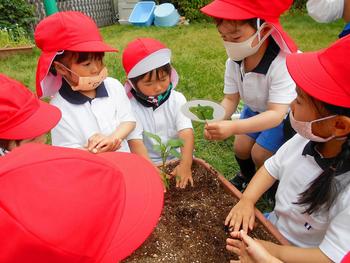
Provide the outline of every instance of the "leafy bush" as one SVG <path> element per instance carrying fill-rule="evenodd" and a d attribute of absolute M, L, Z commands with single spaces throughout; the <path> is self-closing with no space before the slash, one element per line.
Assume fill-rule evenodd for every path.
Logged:
<path fill-rule="evenodd" d="M 32 25 L 35 20 L 35 11 L 34 6 L 30 4 L 25 0 L 0 0 L 0 29 L 7 31 L 11 39 L 16 42 L 19 39 L 25 34 L 29 38 L 32 34 Z"/>
<path fill-rule="evenodd" d="M 307 0 L 294 0 L 293 4 L 292 9 L 303 10 L 306 8 L 306 4 Z"/>
<path fill-rule="evenodd" d="M 16 47 L 25 46 L 32 44 L 32 42 L 27 36 L 27 34 L 23 29 L 19 28 L 16 31 L 17 35 L 16 40 L 12 39 L 14 38 L 10 36 L 9 32 L 13 31 L 12 30 L 12 29 L 7 30 L 3 29 L 0 29 L 0 48 Z"/>

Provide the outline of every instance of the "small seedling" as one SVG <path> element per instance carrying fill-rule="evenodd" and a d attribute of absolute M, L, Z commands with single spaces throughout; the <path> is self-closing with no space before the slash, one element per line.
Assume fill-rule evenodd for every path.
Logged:
<path fill-rule="evenodd" d="M 203 106 L 199 104 L 195 107 L 190 107 L 189 110 L 194 114 L 201 120 L 211 120 L 214 118 L 213 115 L 214 111 L 213 107 L 209 106 Z"/>
<path fill-rule="evenodd" d="M 144 130 L 144 135 L 145 135 L 151 139 L 153 139 L 153 149 L 161 155 L 162 163 L 160 167 L 161 175 L 164 185 L 168 190 L 169 186 L 170 186 L 169 177 L 166 171 L 166 162 L 169 156 L 173 156 L 179 159 L 181 158 L 181 155 L 176 149 L 183 146 L 183 140 L 181 139 L 170 139 L 165 143 L 163 143 L 161 139 L 158 135 L 145 131 Z"/>

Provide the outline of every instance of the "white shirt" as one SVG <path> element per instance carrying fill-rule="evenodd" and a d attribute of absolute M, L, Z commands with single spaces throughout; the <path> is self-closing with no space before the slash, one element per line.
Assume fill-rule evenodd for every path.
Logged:
<path fill-rule="evenodd" d="M 307 9 L 308 13 L 312 18 L 318 22 L 322 23 L 326 23 L 334 21 L 341 18 L 343 16 L 344 6 L 344 0 L 308 0 L 306 4 Z"/>
<path fill-rule="evenodd" d="M 270 42 L 264 56 L 256 68 L 249 72 L 245 73 L 243 62 L 236 62 L 229 58 L 227 59 L 226 64 L 224 87 L 224 94 L 234 94 L 239 92 L 241 100 L 251 109 L 256 112 L 263 112 L 267 110 L 267 104 L 269 103 L 290 104 L 296 97 L 295 84 L 288 72 L 286 65 L 286 53 L 279 49 L 276 43 L 270 38 Z"/>
<path fill-rule="evenodd" d="M 51 131 L 52 141 L 52 145 L 74 148 L 83 148 L 87 143 L 89 138 L 96 133 L 101 133 L 105 135 L 110 135 L 123 122 L 134 122 L 136 121 L 132 113 L 130 102 L 126 95 L 124 87 L 118 80 L 111 78 L 106 78 L 103 83 L 105 88 L 100 90 L 108 93 L 98 96 L 90 101 L 80 99 L 84 96 L 79 93 L 76 100 L 73 104 L 61 96 L 63 86 L 56 94 L 50 103 L 60 109 L 62 113 L 62 118 L 56 127 Z M 127 141 L 123 140 L 119 151 L 130 152 Z M 69 95 L 72 92 L 68 90 Z"/>
<path fill-rule="evenodd" d="M 135 139 L 142 139 L 148 151 L 150 157 L 154 163 L 158 163 L 162 161 L 159 153 L 153 150 L 154 141 L 143 134 L 143 130 L 158 135 L 162 139 L 162 143 L 166 143 L 170 139 L 178 138 L 178 132 L 184 129 L 192 128 L 191 120 L 186 117 L 182 114 L 180 109 L 182 105 L 186 103 L 186 99 L 182 93 L 172 90 L 168 99 L 164 103 L 154 110 L 152 107 L 146 107 L 141 104 L 133 97 L 131 99 L 132 108 L 137 121 L 136 127 L 132 133 L 128 136 L 128 140 Z"/>
<path fill-rule="evenodd" d="M 302 155 L 305 146 L 309 141 L 297 134 L 293 138 L 288 141 L 278 150 L 276 154 L 269 159 L 265 161 L 265 166 L 269 173 L 275 178 L 280 181 L 276 195 L 276 203 L 275 208 L 269 219 L 288 240 L 295 245 L 301 247 L 319 247 L 323 253 L 336 262 L 340 262 L 341 260 L 350 249 L 350 184 L 342 191 L 329 211 L 310 215 L 306 213 L 302 213 L 306 208 L 292 203 L 298 201 L 298 195 L 306 190 L 309 184 L 320 175 L 323 171 L 316 162 L 313 156 L 307 155 Z M 346 173 L 336 176 L 337 180 L 346 180 L 350 181 L 350 170 Z"/>

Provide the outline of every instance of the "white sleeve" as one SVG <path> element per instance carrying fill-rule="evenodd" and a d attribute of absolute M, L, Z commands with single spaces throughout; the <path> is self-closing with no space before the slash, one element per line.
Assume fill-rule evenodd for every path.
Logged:
<path fill-rule="evenodd" d="M 117 117 L 120 122 L 136 122 L 136 120 L 132 112 L 129 98 L 127 96 L 124 88 L 119 81 L 116 81 L 117 85 L 114 87 L 116 90 L 116 99 L 115 97 L 116 103 L 117 113 Z"/>
<path fill-rule="evenodd" d="M 350 206 L 349 206 L 335 217 L 329 224 L 326 234 L 319 247 L 322 252 L 334 262 L 341 262 L 341 260 L 346 254 L 350 249 L 350 229 L 349 225 L 350 219 Z"/>
<path fill-rule="evenodd" d="M 234 94 L 239 92 L 238 87 L 238 81 L 242 81 L 238 78 L 241 78 L 239 66 L 238 64 L 229 58 L 226 61 L 225 75 L 224 78 L 224 94 Z"/>
<path fill-rule="evenodd" d="M 182 93 L 178 92 L 176 98 L 176 108 L 177 106 L 176 113 L 176 127 L 177 131 L 181 131 L 181 130 L 189 128 L 192 129 L 192 123 L 190 119 L 188 118 L 181 112 L 181 108 L 187 101 L 185 97 Z"/>
<path fill-rule="evenodd" d="M 58 124 L 51 130 L 51 133 L 52 145 L 73 148 L 84 148 L 84 147 L 87 142 L 85 142 L 83 136 L 78 136 L 80 135 L 80 131 L 75 129 L 70 125 L 64 117 L 64 115 L 62 115 L 62 117 Z"/>
<path fill-rule="evenodd" d="M 318 22 L 322 23 L 326 23 L 334 21 L 341 18 L 343 16 L 344 6 L 344 0 L 308 0 L 307 4 L 306 5 L 308 13 L 312 18 Z"/>
<path fill-rule="evenodd" d="M 138 139 L 143 140 L 143 127 L 142 123 L 139 119 L 136 113 L 135 115 L 134 113 L 136 121 L 136 125 L 133 131 L 130 133 L 129 134 L 126 139 L 127 141 L 131 140 L 135 140 Z"/>
<path fill-rule="evenodd" d="M 280 55 L 276 59 L 276 63 L 270 73 L 270 82 L 269 95 L 268 102 L 270 103 L 289 104 L 297 97 L 296 90 L 296 85 L 288 72 L 286 64 L 285 55 Z"/>
<path fill-rule="evenodd" d="M 273 177 L 277 180 L 280 180 L 281 170 L 281 164 L 283 164 L 283 158 L 289 155 L 286 153 L 288 149 L 288 145 L 290 145 L 293 140 L 293 138 L 292 138 L 282 145 L 275 154 L 264 162 L 264 166 L 272 177 Z"/>

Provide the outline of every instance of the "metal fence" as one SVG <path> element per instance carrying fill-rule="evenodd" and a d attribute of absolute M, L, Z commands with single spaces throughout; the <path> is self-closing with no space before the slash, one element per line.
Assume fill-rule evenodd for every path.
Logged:
<path fill-rule="evenodd" d="M 115 9 L 113 0 L 57 0 L 57 6 L 60 11 L 67 11 L 69 10 L 80 11 L 86 14 L 95 20 L 98 26 L 104 26 L 113 24 L 117 22 L 117 14 Z M 43 0 L 28 0 L 28 2 L 35 5 L 36 9 L 37 18 L 37 22 L 38 22 L 45 17 L 45 12 L 43 2 Z"/>

